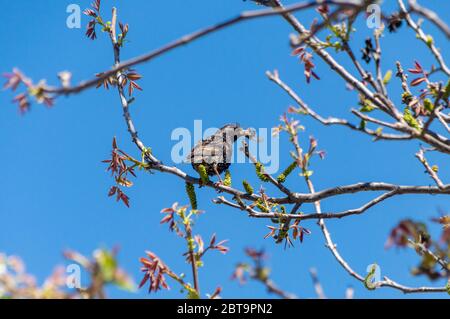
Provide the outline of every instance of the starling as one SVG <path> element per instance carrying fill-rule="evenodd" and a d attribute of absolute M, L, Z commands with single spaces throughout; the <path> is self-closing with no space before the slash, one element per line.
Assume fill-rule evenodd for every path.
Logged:
<path fill-rule="evenodd" d="M 204 166 L 208 175 L 210 176 L 217 175 L 222 183 L 220 175 L 230 167 L 232 158 L 233 144 L 239 138 L 244 136 L 248 138 L 252 138 L 254 134 L 251 130 L 247 129 L 247 130 L 242 129 L 239 124 L 228 124 L 224 126 L 211 136 L 201 141 L 193 148 L 188 156 L 188 160 L 196 171 L 199 172 L 200 165 Z"/>

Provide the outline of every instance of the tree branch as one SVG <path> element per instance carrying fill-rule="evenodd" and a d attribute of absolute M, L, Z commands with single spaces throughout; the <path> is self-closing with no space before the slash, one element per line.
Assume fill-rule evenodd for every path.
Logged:
<path fill-rule="evenodd" d="M 412 136 L 403 134 L 401 135 L 380 133 L 366 128 L 359 127 L 351 123 L 347 120 L 333 117 L 324 118 L 317 113 L 311 108 L 296 94 L 294 90 L 281 80 L 277 72 L 266 72 L 267 77 L 273 82 L 277 84 L 281 88 L 296 102 L 305 113 L 313 118 L 322 124 L 327 126 L 336 125 L 344 126 L 356 131 L 360 131 L 369 135 L 373 136 L 377 139 L 394 140 L 403 140 L 412 139 Z"/>
<path fill-rule="evenodd" d="M 284 14 L 307 9 L 322 4 L 330 4 L 350 6 L 356 7 L 360 5 L 360 1 L 352 0 L 343 1 L 337 0 L 315 0 L 302 2 L 285 8 L 278 8 L 243 12 L 238 16 L 189 34 L 182 37 L 153 51 L 131 59 L 116 65 L 110 70 L 103 72 L 100 76 L 93 79 L 81 82 L 78 86 L 70 87 L 46 88 L 45 92 L 57 95 L 69 95 L 78 93 L 89 88 L 95 87 L 98 83 L 119 72 L 142 63 L 150 61 L 175 49 L 190 43 L 205 36 L 237 24 L 244 21 L 260 18 Z"/>
<path fill-rule="evenodd" d="M 430 40 L 418 24 L 414 22 L 406 8 L 402 0 L 398 0 L 399 7 L 401 12 L 405 17 L 407 23 L 415 32 L 419 39 L 427 45 L 430 49 L 444 73 L 448 76 L 450 76 L 450 70 L 447 66 L 441 54 L 434 44 L 432 38 L 430 42 Z"/>
<path fill-rule="evenodd" d="M 421 15 L 436 25 L 445 35 L 449 40 L 450 38 L 450 27 L 433 11 L 418 4 L 416 0 L 410 0 L 408 1 L 411 11 L 412 11 L 420 15 Z"/>
<path fill-rule="evenodd" d="M 444 185 L 437 174 L 436 170 L 431 167 L 428 163 L 424 155 L 425 150 L 422 147 L 417 154 L 416 152 L 416 156 L 423 165 L 430 176 L 435 182 L 439 188 L 444 190 L 446 189 L 450 189 L 450 184 L 446 185 Z"/>

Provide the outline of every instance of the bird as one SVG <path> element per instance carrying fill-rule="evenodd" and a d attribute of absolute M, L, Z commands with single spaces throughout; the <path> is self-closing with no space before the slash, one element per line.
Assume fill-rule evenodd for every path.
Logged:
<path fill-rule="evenodd" d="M 255 133 L 249 129 L 244 129 L 237 123 L 233 123 L 231 124 L 226 124 L 212 135 L 196 144 L 189 154 L 187 159 L 195 170 L 201 175 L 200 166 L 204 167 L 208 176 L 212 176 L 216 175 L 222 184 L 222 181 L 220 175 L 230 167 L 231 163 L 234 142 L 241 137 L 245 137 L 249 139 L 253 137 Z"/>

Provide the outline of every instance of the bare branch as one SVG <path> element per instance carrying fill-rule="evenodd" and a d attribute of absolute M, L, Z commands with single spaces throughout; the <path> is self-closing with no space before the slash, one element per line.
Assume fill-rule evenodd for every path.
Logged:
<path fill-rule="evenodd" d="M 263 213 L 253 212 L 249 215 L 252 217 L 263 218 L 275 218 L 280 217 L 285 218 L 302 220 L 315 219 L 331 219 L 338 218 L 338 219 L 349 216 L 362 214 L 370 208 L 393 196 L 397 195 L 396 191 L 390 191 L 392 192 L 385 193 L 379 196 L 360 207 L 356 209 L 352 209 L 340 212 L 323 212 L 319 214 L 318 213 L 302 214 L 291 214 L 269 213 Z"/>
<path fill-rule="evenodd" d="M 426 159 L 424 155 L 425 151 L 422 147 L 417 154 L 416 152 L 416 156 L 423 165 L 430 176 L 435 182 L 440 189 L 450 189 L 450 184 L 446 185 L 444 185 L 437 174 L 437 167 L 435 168 L 430 166 Z"/>
<path fill-rule="evenodd" d="M 382 30 L 375 29 L 377 30 L 374 31 L 375 45 L 376 50 L 374 54 L 374 59 L 376 68 L 376 72 L 378 84 L 381 90 L 381 92 L 380 93 L 387 97 L 387 91 L 385 85 L 383 81 L 383 76 L 381 66 L 381 53 L 382 55 L 380 40 Z"/>
<path fill-rule="evenodd" d="M 408 24 L 415 32 L 419 39 L 427 45 L 436 59 L 442 69 L 444 73 L 450 76 L 450 71 L 447 66 L 441 54 L 434 44 L 433 39 L 429 39 L 429 37 L 425 34 L 421 28 L 412 18 L 406 8 L 402 0 L 398 0 L 399 7 L 402 13 L 405 17 L 405 19 Z"/>
<path fill-rule="evenodd" d="M 337 249 L 337 245 L 333 241 L 327 227 L 324 219 L 319 219 L 318 224 L 325 238 L 327 247 L 331 252 L 340 265 L 352 276 L 361 282 L 365 283 L 365 278 L 353 269 L 346 260 L 342 257 Z M 446 292 L 448 288 L 444 287 L 423 287 L 413 288 L 401 285 L 385 277 L 385 280 L 380 282 L 375 283 L 375 288 L 382 287 L 389 287 L 397 289 L 405 293 L 422 292 Z M 308 175 L 304 175 L 304 179 L 307 185 L 309 190 L 312 194 L 316 193 L 313 182 Z M 321 204 L 319 199 L 315 199 L 314 204 L 315 210 L 318 215 L 322 214 Z M 292 136 L 291 141 L 294 145 L 299 143 L 296 136 Z M 299 158 L 302 154 L 298 154 Z"/>
<path fill-rule="evenodd" d="M 267 288 L 268 292 L 272 293 L 284 299 L 297 299 L 297 296 L 281 289 L 277 286 L 276 285 L 272 280 L 268 278 L 265 278 L 257 280 L 264 284 L 265 287 Z"/>
<path fill-rule="evenodd" d="M 399 125 L 399 130 L 410 135 L 414 138 L 418 138 L 442 151 L 442 152 L 450 154 L 450 141 L 447 139 L 431 131 L 425 131 L 421 132 L 407 125 L 402 120 L 402 116 L 390 101 L 383 100 L 383 95 L 373 93 L 361 82 L 355 78 L 320 46 L 320 44 L 314 37 L 305 42 L 309 47 L 319 56 L 338 74 L 348 83 L 376 106 L 391 116 L 399 121 L 403 125 Z M 286 21 L 302 36 L 306 35 L 310 32 L 295 18 L 295 16 L 288 12 L 282 14 Z M 284 7 L 283 6 L 280 0 L 273 0 L 274 7 L 279 9 Z M 436 48 L 432 45 L 431 47 L 435 49 L 436 53 L 440 56 L 440 55 Z"/>
<path fill-rule="evenodd" d="M 428 255 L 432 257 L 439 265 L 441 265 L 444 270 L 448 273 L 450 270 L 450 266 L 448 262 L 439 257 L 428 248 L 424 245 L 421 243 L 417 243 L 413 241 L 410 239 L 407 241 L 423 255 L 427 254 Z"/>
<path fill-rule="evenodd" d="M 355 115 L 364 120 L 370 122 L 386 127 L 396 130 L 400 130 L 399 129 L 401 126 L 397 123 L 390 123 L 371 117 L 362 113 L 355 109 L 352 109 L 351 112 Z M 411 136 L 407 136 L 410 138 L 411 138 Z"/>
<path fill-rule="evenodd" d="M 438 16 L 436 12 L 433 11 L 418 4 L 416 0 L 410 0 L 408 1 L 411 11 L 412 11 L 420 15 L 421 15 L 436 25 L 446 36 L 446 37 L 450 39 L 450 27 Z"/>
<path fill-rule="evenodd" d="M 337 245 L 333 241 L 326 225 L 324 219 L 320 219 L 319 224 L 326 241 L 326 245 L 340 265 L 353 277 L 361 282 L 365 282 L 365 278 L 355 271 L 341 255 L 337 249 Z M 390 287 L 401 291 L 405 293 L 437 292 L 446 292 L 447 287 L 410 287 L 399 284 L 385 276 L 384 281 L 382 281 L 375 283 L 375 288 L 382 287 Z M 314 193 L 314 187 L 310 179 L 307 179 L 306 181 L 311 192 Z M 315 204 L 317 214 L 321 214 L 320 202 L 316 201 Z"/>
<path fill-rule="evenodd" d="M 411 95 L 411 90 L 410 92 L 409 86 L 407 80 L 407 76 L 404 71 L 400 62 L 401 61 L 396 61 L 397 72 L 396 76 L 399 77 L 401 82 L 403 91 Z"/>
<path fill-rule="evenodd" d="M 446 123 L 449 122 L 445 120 L 444 114 L 443 114 L 438 110 L 437 109 L 434 113 L 440 122 L 444 127 L 447 131 L 449 134 L 450 132 L 450 126 Z"/>
<path fill-rule="evenodd" d="M 318 298 L 319 299 L 326 299 L 326 297 L 322 286 L 319 280 L 317 275 L 317 271 L 315 268 L 311 268 L 310 271 L 309 270 L 313 282 L 314 288 L 315 291 Z"/>
<path fill-rule="evenodd" d="M 343 119 L 332 117 L 324 118 L 317 113 L 311 108 L 296 94 L 294 90 L 281 80 L 277 72 L 265 72 L 268 78 L 275 83 L 285 91 L 300 107 L 305 113 L 321 123 L 328 126 L 334 125 L 338 125 L 345 126 L 353 130 L 363 132 L 369 135 L 373 136 L 377 139 L 394 140 L 402 140 L 411 139 L 413 136 L 402 134 L 403 135 L 387 134 L 378 132 L 364 128 L 359 127 L 349 122 L 345 119 Z"/>
<path fill-rule="evenodd" d="M 360 2 L 355 0 L 339 1 L 341 0 L 325 0 L 323 1 L 315 0 L 302 2 L 285 8 L 278 8 L 243 12 L 238 16 L 200 30 L 186 35 L 162 47 L 150 52 L 121 63 L 114 66 L 111 70 L 103 72 L 100 76 L 93 79 L 82 82 L 78 85 L 73 87 L 45 88 L 45 92 L 57 95 L 68 95 L 78 93 L 86 89 L 94 87 L 100 82 L 114 75 L 118 72 L 139 64 L 152 60 L 175 49 L 190 43 L 205 36 L 237 24 L 244 21 L 260 18 L 284 14 L 307 9 L 322 4 L 332 4 L 350 6 L 356 7 L 360 6 Z"/>
<path fill-rule="evenodd" d="M 366 98 L 372 102 L 375 105 L 389 114 L 395 116 L 391 109 L 378 99 L 372 91 L 368 89 L 366 85 L 357 79 L 345 68 L 341 65 L 325 50 L 322 47 L 317 39 L 314 37 L 304 41 L 318 56 L 322 58 L 325 63 L 348 83 Z M 292 13 L 288 12 L 281 14 L 288 23 L 299 33 L 300 37 L 306 36 L 310 33 L 295 17 Z M 273 0 L 274 6 L 274 10 L 284 8 L 280 0 Z M 368 5 L 364 2 L 360 2 L 360 5 L 364 6 Z"/>

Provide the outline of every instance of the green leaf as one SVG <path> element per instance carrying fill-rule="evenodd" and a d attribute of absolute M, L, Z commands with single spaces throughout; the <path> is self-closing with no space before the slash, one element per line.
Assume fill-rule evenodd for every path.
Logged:
<path fill-rule="evenodd" d="M 264 173 L 264 165 L 259 162 L 258 161 L 255 165 L 255 167 L 256 173 L 259 179 L 264 182 L 268 182 L 269 180 L 269 179 Z"/>
<path fill-rule="evenodd" d="M 304 171 L 301 175 L 300 173 L 300 175 L 305 177 L 308 178 L 312 176 L 314 172 L 315 171 L 309 170 Z"/>
<path fill-rule="evenodd" d="M 368 123 L 364 120 L 361 120 L 359 125 L 359 129 L 361 130 L 365 130 L 366 128 L 366 124 Z"/>
<path fill-rule="evenodd" d="M 404 94 L 403 92 L 401 96 L 402 98 L 402 103 L 407 104 L 405 105 L 409 105 L 409 104 L 413 98 L 413 97 L 410 92 L 404 92 Z"/>
<path fill-rule="evenodd" d="M 113 254 L 105 249 L 99 249 L 101 250 L 97 250 L 94 254 L 94 257 L 100 269 L 100 272 L 104 281 L 107 282 L 113 282 L 115 278 L 115 274 L 117 269 L 117 262 Z"/>
<path fill-rule="evenodd" d="M 430 47 L 433 45 L 434 41 L 433 37 L 431 35 L 427 35 L 426 40 L 427 45 Z"/>
<path fill-rule="evenodd" d="M 375 132 L 376 134 L 376 135 L 380 136 L 382 134 L 383 128 L 384 127 L 378 127 Z"/>
<path fill-rule="evenodd" d="M 419 123 L 408 108 L 405 108 L 403 118 L 407 124 L 411 127 L 415 128 L 416 130 L 421 131 L 421 127 Z"/>
<path fill-rule="evenodd" d="M 230 187 L 232 185 L 232 181 L 231 174 L 229 170 L 228 169 L 225 173 L 225 177 L 223 183 L 226 186 Z"/>
<path fill-rule="evenodd" d="M 130 292 L 135 292 L 137 289 L 136 285 L 129 275 L 127 274 L 123 271 L 119 269 L 116 273 L 115 279 L 114 283 L 121 289 Z"/>
<path fill-rule="evenodd" d="M 295 161 L 294 161 L 277 177 L 278 182 L 283 183 L 284 183 L 286 179 L 290 174 L 297 166 L 297 162 Z"/>
<path fill-rule="evenodd" d="M 246 193 L 250 195 L 254 193 L 253 187 L 245 180 L 241 183 L 243 183 L 243 186 L 246 192 Z"/>
<path fill-rule="evenodd" d="M 423 102 L 425 109 L 431 113 L 432 113 L 434 109 L 434 105 L 431 101 L 430 99 L 426 98 Z"/>
<path fill-rule="evenodd" d="M 375 108 L 375 107 L 369 100 L 365 99 L 364 99 L 360 101 L 361 108 L 360 109 L 361 112 L 368 113 L 374 110 Z"/>
<path fill-rule="evenodd" d="M 383 79 L 383 82 L 386 86 L 389 83 L 392 77 L 392 70 L 388 70 L 385 75 Z"/>
<path fill-rule="evenodd" d="M 266 206 L 261 199 L 258 199 L 256 202 L 256 206 L 263 212 L 268 213 L 270 212 L 269 208 L 267 207 Z"/>
<path fill-rule="evenodd" d="M 193 210 L 197 210 L 197 200 L 195 190 L 195 188 L 193 184 L 189 183 L 186 182 L 185 188 L 187 193 Z"/>
<path fill-rule="evenodd" d="M 199 165 L 198 166 L 198 171 L 199 173 L 203 184 L 207 184 L 209 181 L 209 179 L 205 166 L 201 164 Z"/>
<path fill-rule="evenodd" d="M 364 280 L 364 286 L 369 290 L 374 290 L 377 288 L 376 284 L 374 284 L 372 280 L 375 275 L 377 267 L 377 264 L 373 264 L 367 275 Z"/>
<path fill-rule="evenodd" d="M 450 78 L 447 82 L 442 98 L 445 100 L 449 99 L 450 93 Z"/>
<path fill-rule="evenodd" d="M 188 290 L 188 294 L 187 298 L 190 299 L 200 299 L 200 297 L 198 293 L 195 289 L 191 288 Z"/>

